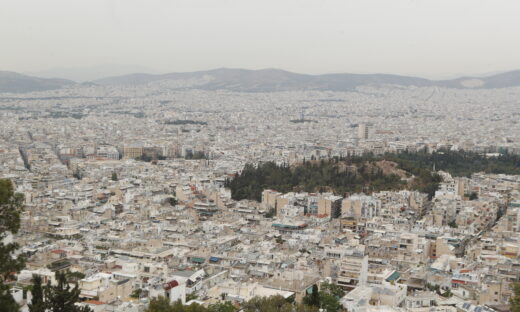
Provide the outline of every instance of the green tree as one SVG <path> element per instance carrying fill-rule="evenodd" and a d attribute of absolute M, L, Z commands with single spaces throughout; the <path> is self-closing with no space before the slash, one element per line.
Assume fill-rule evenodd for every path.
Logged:
<path fill-rule="evenodd" d="M 69 283 L 72 282 L 74 283 L 84 278 L 85 278 L 85 274 L 81 272 L 76 271 L 72 272 L 70 271 L 65 272 L 66 278 Z"/>
<path fill-rule="evenodd" d="M 342 298 L 345 294 L 344 290 L 339 286 L 335 284 L 327 282 L 325 282 L 321 284 L 321 288 L 320 291 L 325 293 L 329 294 L 338 298 Z"/>
<path fill-rule="evenodd" d="M 449 222 L 448 225 L 449 227 L 454 228 L 458 228 L 458 227 L 455 220 L 453 220 Z"/>
<path fill-rule="evenodd" d="M 255 297 L 249 300 L 248 302 L 244 303 L 242 307 L 244 312 L 255 312 L 259 311 L 266 312 L 274 312 L 278 311 L 283 312 L 292 312 L 293 308 L 292 304 L 290 304 L 284 297 L 277 295 L 279 296 L 265 297 Z"/>
<path fill-rule="evenodd" d="M 320 305 L 320 301 L 318 288 L 316 284 L 315 283 L 312 287 L 312 292 L 310 295 L 308 294 L 304 297 L 304 301 L 303 299 L 304 304 L 319 307 Z"/>
<path fill-rule="evenodd" d="M 2 310 L 0 311 L 11 312 L 18 312 L 19 310 L 19 306 L 15 301 L 11 294 L 10 295 L 10 290 L 8 286 L 2 283 L 1 285 L 0 283 L 0 306 Z"/>
<path fill-rule="evenodd" d="M 277 295 L 278 296 L 264 297 L 255 297 L 246 302 L 242 306 L 242 310 L 245 312 L 256 312 L 260 311 L 265 312 L 275 312 L 279 311 L 284 312 L 318 312 L 318 307 L 311 306 L 302 304 L 296 304 L 292 303 L 290 299 L 286 299 L 281 296 Z"/>
<path fill-rule="evenodd" d="M 52 287 L 50 280 L 44 290 L 45 304 L 46 308 L 53 312 L 91 312 L 92 310 L 88 307 L 84 306 L 84 307 L 77 306 L 76 304 L 79 300 L 80 289 L 79 289 L 77 284 L 72 289 L 67 281 L 65 273 L 56 272 L 57 285 Z"/>
<path fill-rule="evenodd" d="M 112 181 L 118 181 L 118 176 L 116 172 L 113 172 L 111 178 Z"/>
<path fill-rule="evenodd" d="M 342 306 L 339 301 L 345 294 L 342 288 L 337 285 L 326 282 L 321 284 L 321 289 L 319 293 L 319 297 L 320 307 L 329 312 L 334 312 L 343 310 Z"/>
<path fill-rule="evenodd" d="M 178 200 L 174 197 L 170 197 L 169 196 L 168 201 L 171 206 L 174 206 L 178 204 Z"/>
<path fill-rule="evenodd" d="M 140 298 L 141 292 L 142 294 L 142 289 L 138 288 L 139 289 L 135 289 L 131 294 L 130 297 L 133 298 Z"/>
<path fill-rule="evenodd" d="M 207 312 L 207 309 L 203 306 L 197 303 L 193 303 L 188 306 L 185 306 L 184 309 L 185 312 Z M 174 308 L 173 312 L 181 311 L 183 310 L 177 310 L 174 306 Z M 177 303 L 182 306 L 182 302 L 181 304 L 179 300 Z"/>
<path fill-rule="evenodd" d="M 0 306 L 3 311 L 18 311 L 18 306 L 12 297 L 9 288 L 5 283 L 8 279 L 12 278 L 11 274 L 22 269 L 24 265 L 24 260 L 21 256 L 16 258 L 14 254 L 18 248 L 18 244 L 14 242 L 5 244 L 3 240 L 12 234 L 16 234 L 20 227 L 20 214 L 23 208 L 23 195 L 14 193 L 14 188 L 10 180 L 0 179 Z"/>
<path fill-rule="evenodd" d="M 266 218 L 274 218 L 272 217 L 276 216 L 276 210 L 275 208 L 271 208 L 265 215 Z"/>
<path fill-rule="evenodd" d="M 231 302 L 227 301 L 223 303 L 210 304 L 208 307 L 208 312 L 233 312 L 237 311 L 237 310 L 233 304 Z"/>
<path fill-rule="evenodd" d="M 511 285 L 513 292 L 513 293 L 510 299 L 510 308 L 511 312 L 520 312 L 520 283 L 515 283 Z"/>
<path fill-rule="evenodd" d="M 477 200 L 478 198 L 478 194 L 476 192 L 472 192 L 469 197 L 469 200 Z"/>
<path fill-rule="evenodd" d="M 189 301 L 198 299 L 198 295 L 195 293 L 189 293 L 191 294 L 187 294 L 185 299 L 187 303 L 188 301 L 189 303 Z"/>
<path fill-rule="evenodd" d="M 450 289 L 448 288 L 446 288 L 444 292 L 440 294 L 442 296 L 448 298 L 453 296 L 453 295 Z"/>
<path fill-rule="evenodd" d="M 33 285 L 31 293 L 32 293 L 32 297 L 31 304 L 28 305 L 29 309 L 30 312 L 45 312 L 45 305 L 43 293 L 42 278 L 38 275 L 33 275 Z"/>
<path fill-rule="evenodd" d="M 172 312 L 174 311 L 172 306 L 170 303 L 168 298 L 161 296 L 160 297 L 154 298 L 151 299 L 148 308 L 144 311 L 149 312 Z M 183 310 L 178 311 L 182 312 Z"/>
<path fill-rule="evenodd" d="M 170 303 L 168 298 L 162 297 L 164 296 L 160 296 L 156 298 L 152 298 L 148 307 L 145 311 L 148 312 L 207 312 L 208 310 L 203 306 L 197 303 L 193 303 L 188 306 L 183 305 L 180 300 L 173 303 Z"/>

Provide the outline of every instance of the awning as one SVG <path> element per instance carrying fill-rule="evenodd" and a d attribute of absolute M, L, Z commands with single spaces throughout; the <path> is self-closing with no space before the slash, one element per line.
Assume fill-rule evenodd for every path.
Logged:
<path fill-rule="evenodd" d="M 395 271 L 385 280 L 388 282 L 395 281 L 400 278 L 400 273 L 396 271 Z"/>
<path fill-rule="evenodd" d="M 191 261 L 197 263 L 203 263 L 205 262 L 205 258 L 199 257 L 191 257 Z"/>
<path fill-rule="evenodd" d="M 217 262 L 221 261 L 221 258 L 217 257 L 210 257 L 209 260 L 211 262 Z"/>

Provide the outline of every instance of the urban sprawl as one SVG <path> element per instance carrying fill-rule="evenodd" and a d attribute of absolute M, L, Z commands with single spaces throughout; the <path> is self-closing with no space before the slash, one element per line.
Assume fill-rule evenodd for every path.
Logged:
<path fill-rule="evenodd" d="M 520 174 L 487 170 L 460 176 L 443 170 L 442 163 L 430 163 L 422 169 L 438 178 L 431 193 L 412 186 L 416 175 L 383 157 L 405 153 L 466 153 L 490 160 L 520 155 L 520 88 L 486 89 L 473 90 L 426 87 L 360 87 L 350 92 L 304 91 L 252 93 L 182 89 L 179 81 L 159 81 L 139 86 L 102 86 L 86 83 L 56 90 L 19 94 L 0 93 L 0 179 L 8 179 L 25 198 L 19 232 L 6 238 L 19 243 L 19 254 L 27 256 L 24 268 L 12 277 L 10 292 L 25 312 L 31 296 L 26 288 L 37 274 L 45 283 L 56 284 L 56 272 L 75 273 L 81 304 L 95 311 L 144 311 L 154 298 L 164 297 L 171 303 L 210 305 L 229 301 L 237 309 L 255 297 L 280 296 L 294 303 L 309 303 L 313 293 L 331 284 L 343 291 L 338 304 L 348 312 L 464 312 L 507 311 L 514 284 L 520 281 Z M 390 180 L 378 189 L 365 181 L 356 191 L 340 192 L 329 185 L 287 186 L 283 191 L 263 184 L 254 197 L 251 184 L 240 185 L 240 194 L 229 187 L 247 165 L 254 168 L 271 163 L 285 170 L 294 170 L 305 163 L 313 171 L 335 160 L 335 169 L 355 175 L 369 167 L 375 177 L 397 177 L 397 187 L 385 189 Z M 362 160 L 368 154 L 373 160 Z"/>

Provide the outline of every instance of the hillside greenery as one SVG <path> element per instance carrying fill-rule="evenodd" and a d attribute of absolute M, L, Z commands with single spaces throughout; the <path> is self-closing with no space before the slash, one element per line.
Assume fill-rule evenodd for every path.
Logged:
<path fill-rule="evenodd" d="M 331 160 L 316 162 L 307 162 L 292 168 L 286 165 L 278 165 L 272 162 L 263 163 L 257 166 L 247 164 L 241 173 L 225 183 L 231 190 L 233 199 L 239 200 L 246 199 L 261 200 L 261 194 L 264 189 L 273 189 L 284 193 L 292 191 L 320 192 L 331 191 L 340 194 L 348 192 L 377 191 L 402 188 L 406 182 L 402 181 L 398 175 L 393 174 L 385 175 L 381 169 L 361 165 L 354 171 L 341 169 L 337 161 Z"/>
<path fill-rule="evenodd" d="M 397 154 L 387 154 L 381 157 L 394 162 L 398 163 L 401 168 L 405 170 L 413 170 L 417 168 L 421 168 L 431 170 L 435 164 L 435 170 L 440 170 L 448 172 L 454 176 L 464 176 L 468 177 L 474 173 L 481 172 L 499 174 L 503 174 L 520 175 L 520 155 L 503 154 L 497 157 L 488 157 L 478 153 L 466 151 L 450 151 L 446 150 L 430 153 L 423 150 L 418 152 L 405 152 Z"/>
<path fill-rule="evenodd" d="M 233 303 L 229 301 L 214 303 L 206 307 L 196 303 L 192 303 L 189 305 L 184 305 L 179 301 L 172 303 L 165 297 L 152 298 L 148 307 L 144 312 L 235 312 L 239 311 L 250 312 L 262 311 L 263 312 L 318 312 L 321 306 L 325 312 L 332 312 L 345 311 L 342 307 L 339 301 L 345 292 L 337 286 L 332 284 L 324 283 L 321 290 L 318 292 L 316 284 L 313 288 L 313 295 L 307 295 L 304 299 L 304 303 L 298 303 L 294 302 L 294 297 L 286 298 L 278 295 L 267 297 L 254 297 L 247 301 L 243 302 L 239 305 Z"/>
<path fill-rule="evenodd" d="M 279 165 L 272 162 L 262 163 L 258 165 L 246 164 L 242 171 L 226 181 L 226 186 L 230 188 L 232 193 L 232 198 L 236 200 L 249 199 L 260 201 L 262 190 L 271 189 L 284 193 L 292 191 L 321 192 L 331 191 L 339 195 L 361 192 L 368 193 L 389 190 L 411 189 L 420 191 L 428 194 L 430 198 L 434 195 L 441 181 L 440 176 L 432 169 L 445 171 L 455 176 L 469 176 L 475 172 L 516 174 L 520 174 L 520 156 L 504 154 L 498 157 L 487 157 L 473 152 L 457 151 L 442 151 L 431 153 L 425 151 L 407 152 L 377 156 L 370 154 L 355 156 L 336 157 L 321 161 L 310 160 L 291 167 L 285 164 Z M 377 163 L 383 160 L 397 164 L 397 169 L 405 171 L 406 177 L 402 177 L 395 173 L 384 173 Z"/>
<path fill-rule="evenodd" d="M 24 258 L 20 256 L 16 256 L 19 245 L 14 242 L 8 242 L 8 237 L 13 234 L 16 234 L 20 228 L 20 215 L 23 210 L 23 203 L 24 199 L 22 194 L 15 193 L 14 187 L 10 180 L 4 179 L 0 179 L 0 311 L 19 311 L 19 307 L 11 294 L 10 289 L 11 283 L 14 279 L 14 274 L 24 268 Z"/>

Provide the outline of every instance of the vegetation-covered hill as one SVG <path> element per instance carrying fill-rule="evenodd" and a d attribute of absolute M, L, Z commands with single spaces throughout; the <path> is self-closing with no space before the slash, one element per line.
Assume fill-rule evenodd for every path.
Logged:
<path fill-rule="evenodd" d="M 474 173 L 479 172 L 502 174 L 520 175 L 520 156 L 516 155 L 505 154 L 497 157 L 488 157 L 474 152 L 458 151 L 442 151 L 431 153 L 422 151 L 414 153 L 406 152 L 398 154 L 388 154 L 381 157 L 398 163 L 399 167 L 407 171 L 414 170 L 417 168 L 432 169 L 435 164 L 435 170 L 440 170 L 448 172 L 454 176 L 470 176 Z M 374 157 L 369 155 L 368 157 Z"/>
<path fill-rule="evenodd" d="M 455 176 L 468 176 L 475 172 L 520 174 L 520 156 L 508 155 L 489 158 L 475 153 L 460 151 L 444 151 L 432 153 L 423 152 L 411 153 L 387 154 L 382 156 L 366 155 L 359 157 L 341 157 L 318 161 L 307 161 L 291 167 L 270 162 L 264 163 L 257 166 L 247 164 L 241 173 L 226 182 L 226 186 L 231 189 L 233 199 L 239 200 L 246 199 L 261 200 L 261 194 L 264 189 L 273 189 L 283 193 L 293 191 L 319 192 L 330 191 L 340 195 L 347 193 L 360 192 L 368 193 L 389 190 L 410 189 L 428 193 L 431 199 L 437 189 L 441 180 L 440 176 L 432 171 L 435 164 L 436 170 L 446 171 Z"/>

